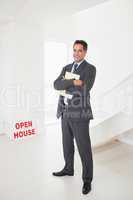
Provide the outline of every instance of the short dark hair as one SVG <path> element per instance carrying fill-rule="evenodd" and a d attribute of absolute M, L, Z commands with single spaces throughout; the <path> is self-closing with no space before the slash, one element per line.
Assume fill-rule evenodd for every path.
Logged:
<path fill-rule="evenodd" d="M 82 45 L 84 50 L 87 51 L 88 45 L 86 41 L 82 40 L 76 40 L 73 45 L 73 47 L 77 44 L 81 44 Z"/>

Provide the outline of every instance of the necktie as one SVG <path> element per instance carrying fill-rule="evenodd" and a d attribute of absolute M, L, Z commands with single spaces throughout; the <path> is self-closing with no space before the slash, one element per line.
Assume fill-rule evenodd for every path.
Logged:
<path fill-rule="evenodd" d="M 74 67 L 74 70 L 72 71 L 76 72 L 78 68 L 78 64 L 76 62 L 73 67 Z"/>

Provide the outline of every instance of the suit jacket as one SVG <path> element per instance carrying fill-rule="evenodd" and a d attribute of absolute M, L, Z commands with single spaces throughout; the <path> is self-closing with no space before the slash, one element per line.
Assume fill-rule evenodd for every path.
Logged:
<path fill-rule="evenodd" d="M 73 95 L 72 99 L 70 99 L 69 98 L 68 103 L 67 107 L 64 103 L 64 97 L 60 95 L 59 98 L 57 112 L 56 116 L 58 118 L 63 114 L 64 117 L 69 118 L 72 120 L 81 121 L 93 119 L 93 115 L 90 100 L 90 91 L 94 83 L 96 75 L 96 67 L 84 60 L 79 66 L 76 72 L 73 72 L 80 75 L 80 80 L 84 81 L 83 82 L 83 86 L 74 86 L 73 81 L 73 79 L 67 80 L 63 79 L 64 76 L 66 71 L 71 72 L 73 64 L 69 64 L 64 67 L 63 68 L 60 74 L 56 80 L 54 82 L 54 88 L 57 90 L 66 90 L 66 92 Z"/>

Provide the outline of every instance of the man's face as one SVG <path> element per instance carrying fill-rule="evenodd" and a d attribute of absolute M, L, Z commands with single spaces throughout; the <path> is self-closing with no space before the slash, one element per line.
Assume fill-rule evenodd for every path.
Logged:
<path fill-rule="evenodd" d="M 75 44 L 73 48 L 73 57 L 75 62 L 79 62 L 84 59 L 84 58 L 86 55 L 86 53 L 87 51 L 83 49 L 83 45 L 79 44 Z"/>

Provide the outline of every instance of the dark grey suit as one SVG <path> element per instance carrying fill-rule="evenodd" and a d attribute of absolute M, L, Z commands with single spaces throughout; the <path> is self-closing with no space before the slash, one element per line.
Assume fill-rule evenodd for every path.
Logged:
<path fill-rule="evenodd" d="M 57 90 L 66 90 L 67 92 L 68 93 L 73 95 L 72 99 L 68 99 L 68 105 L 64 105 L 64 97 L 62 96 L 59 97 L 57 113 L 57 117 L 58 119 L 61 115 L 62 131 L 63 150 L 65 162 L 65 166 L 64 168 L 71 172 L 74 170 L 74 143 L 73 139 L 75 138 L 81 159 L 83 168 L 82 178 L 84 182 L 91 182 L 93 177 L 93 163 L 91 145 L 90 137 L 89 132 L 89 124 L 91 119 L 93 119 L 93 115 L 90 102 L 90 91 L 94 83 L 96 74 L 96 67 L 91 64 L 89 64 L 85 59 L 80 65 L 75 73 L 80 75 L 80 80 L 84 82 L 83 86 L 74 86 L 73 82 L 73 78 L 72 80 L 66 80 L 64 79 L 65 73 L 66 71 L 71 72 L 73 64 L 73 63 L 68 65 L 63 68 L 61 73 L 58 78 L 54 81 L 54 88 Z"/>

